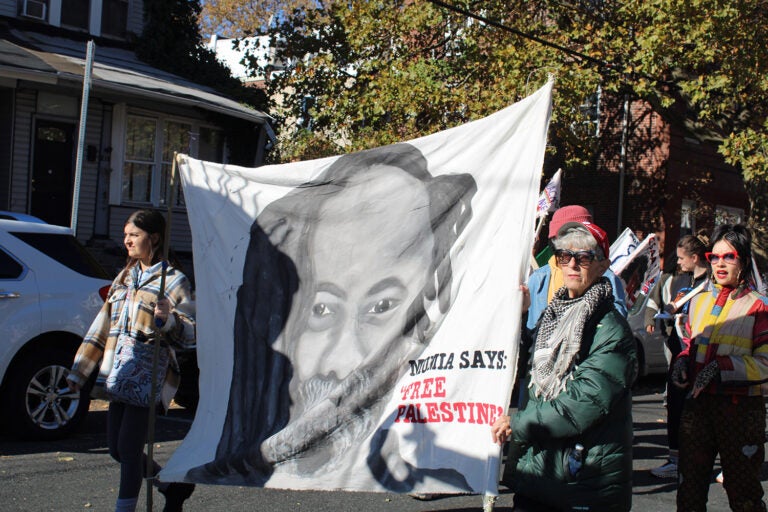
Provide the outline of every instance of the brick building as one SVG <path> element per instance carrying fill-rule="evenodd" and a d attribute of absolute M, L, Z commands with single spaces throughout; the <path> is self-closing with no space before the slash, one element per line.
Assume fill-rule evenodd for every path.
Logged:
<path fill-rule="evenodd" d="M 637 100 L 629 103 L 625 144 L 622 145 L 623 101 L 608 99 L 600 116 L 599 152 L 591 169 L 563 174 L 562 204 L 582 204 L 592 212 L 597 223 L 604 227 L 612 238 L 628 226 L 641 238 L 652 232 L 656 232 L 662 244 L 665 257 L 674 257 L 674 246 L 681 236 L 703 230 L 709 233 L 716 225 L 727 222 L 744 222 L 748 213 L 748 199 L 740 171 L 726 163 L 717 150 L 719 142 L 715 137 L 692 129 L 683 121 L 670 123 L 645 102 Z M 547 169 L 548 176 L 556 169 Z"/>
<path fill-rule="evenodd" d="M 261 166 L 272 134 L 267 115 L 202 85 L 145 64 L 134 54 L 134 39 L 145 30 L 143 0 L 93 0 L 85 3 L 72 0 L 0 0 L 0 210 L 28 213 L 54 224 L 74 226 L 77 238 L 84 242 L 111 242 L 121 248 L 124 220 L 136 209 L 150 207 L 166 209 L 170 194 L 168 179 L 174 151 L 212 162 L 232 163 L 233 146 L 228 136 L 234 128 L 251 135 L 253 155 L 242 165 Z M 174 205 L 172 245 L 181 252 L 191 252 L 191 236 L 182 194 Z M 95 41 L 87 109 L 82 105 L 88 41 Z M 76 189 L 78 153 L 80 157 L 79 203 L 75 216 L 72 198 Z M 82 139 L 79 135 L 80 120 L 85 120 Z"/>

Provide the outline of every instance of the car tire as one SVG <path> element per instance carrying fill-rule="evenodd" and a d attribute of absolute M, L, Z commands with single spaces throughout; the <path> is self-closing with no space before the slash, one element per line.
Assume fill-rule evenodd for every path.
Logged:
<path fill-rule="evenodd" d="M 87 386 L 78 393 L 69 391 L 66 380 L 73 358 L 73 353 L 62 349 L 49 349 L 41 351 L 31 351 L 15 363 L 7 380 L 8 384 L 5 395 L 7 417 L 11 419 L 9 426 L 11 433 L 23 439 L 36 440 L 51 440 L 69 436 L 80 424 L 89 410 L 90 400 Z"/>

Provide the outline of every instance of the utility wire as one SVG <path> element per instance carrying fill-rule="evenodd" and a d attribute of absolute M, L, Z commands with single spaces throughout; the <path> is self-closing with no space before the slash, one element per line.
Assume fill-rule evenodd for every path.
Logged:
<path fill-rule="evenodd" d="M 546 40 L 536 36 L 521 31 L 503 24 L 502 23 L 479 15 L 467 10 L 444 2 L 440 0 L 427 0 L 431 3 L 457 13 L 474 19 L 524 38 L 528 39 L 563 52 L 569 55 L 596 65 L 600 68 L 605 68 L 612 71 L 618 71 L 616 66 L 601 60 Z"/>

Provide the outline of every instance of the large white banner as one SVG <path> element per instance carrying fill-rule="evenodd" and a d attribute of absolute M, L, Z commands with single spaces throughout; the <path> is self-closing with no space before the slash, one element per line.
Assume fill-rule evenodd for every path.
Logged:
<path fill-rule="evenodd" d="M 535 213 L 551 105 L 552 81 L 531 96 L 487 118 L 415 140 L 333 158 L 248 169 L 180 158 L 180 171 L 192 231 L 196 285 L 201 396 L 194 424 L 160 476 L 164 480 L 301 489 L 335 489 L 408 492 L 496 492 L 500 449 L 491 441 L 490 424 L 508 408 L 516 364 L 521 314 L 520 283 L 525 281 L 533 242 Z"/>

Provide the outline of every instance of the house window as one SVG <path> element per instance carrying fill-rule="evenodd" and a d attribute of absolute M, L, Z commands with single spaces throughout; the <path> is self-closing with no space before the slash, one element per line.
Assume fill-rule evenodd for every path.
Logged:
<path fill-rule="evenodd" d="M 61 25 L 85 30 L 89 29 L 90 0 L 61 0 Z"/>
<path fill-rule="evenodd" d="M 124 164 L 122 190 L 122 201 L 142 203 L 152 203 L 152 188 L 156 151 L 156 140 L 158 136 L 157 119 L 129 115 L 127 119 L 126 132 L 125 159 Z"/>
<path fill-rule="evenodd" d="M 162 158 L 161 195 L 160 203 L 166 205 L 170 199 L 170 174 L 172 167 L 174 152 L 191 153 L 190 143 L 192 127 L 188 124 L 170 121 L 164 121 L 163 153 Z M 177 191 L 176 200 L 174 206 L 184 206 L 182 194 L 178 193 L 181 189 L 177 184 Z"/>
<path fill-rule="evenodd" d="M 47 0 L 22 0 L 19 2 L 20 14 L 25 17 L 44 21 L 48 20 L 49 5 Z"/>
<path fill-rule="evenodd" d="M 681 207 L 680 228 L 680 237 L 687 235 L 695 233 L 695 218 L 694 214 L 695 206 L 695 201 L 683 199 Z"/>
<path fill-rule="evenodd" d="M 740 208 L 730 207 L 722 205 L 716 205 L 715 210 L 715 226 L 719 226 L 725 224 L 739 224 L 743 222 L 744 218 L 744 210 Z"/>
<path fill-rule="evenodd" d="M 194 157 L 209 161 L 222 162 L 224 151 L 223 133 L 219 130 L 203 126 L 195 126 L 193 122 L 131 114 L 126 116 L 125 141 L 125 149 L 121 189 L 121 203 L 131 203 L 150 204 L 155 206 L 166 205 L 170 199 L 170 173 L 172 168 L 174 152 L 188 154 Z M 181 189 L 177 187 L 177 194 L 174 206 L 181 207 L 185 205 Z"/>
<path fill-rule="evenodd" d="M 126 38 L 128 7 L 128 0 L 103 0 L 102 4 L 101 31 L 102 35 L 122 38 Z"/>
<path fill-rule="evenodd" d="M 220 163 L 223 162 L 224 146 L 224 140 L 223 133 L 219 130 L 206 127 L 201 127 L 199 131 L 198 150 L 198 159 L 208 161 Z"/>

